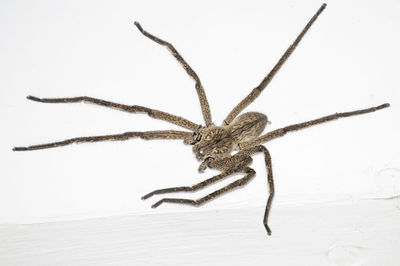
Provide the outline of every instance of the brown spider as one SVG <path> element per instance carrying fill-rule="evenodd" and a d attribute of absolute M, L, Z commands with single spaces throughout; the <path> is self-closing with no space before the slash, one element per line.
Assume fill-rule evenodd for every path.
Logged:
<path fill-rule="evenodd" d="M 252 154 L 263 152 L 268 175 L 269 195 L 263 222 L 269 236 L 271 231 L 268 225 L 268 217 L 274 194 L 274 186 L 270 153 L 266 147 L 261 144 L 282 136 L 289 132 L 294 131 L 340 118 L 372 112 L 391 106 L 387 103 L 374 107 L 349 112 L 337 113 L 312 120 L 280 128 L 263 135 L 261 135 L 268 121 L 267 116 L 256 112 L 249 112 L 236 117 L 242 111 L 258 97 L 291 54 L 314 22 L 327 5 L 323 4 L 269 73 L 256 88 L 237 105 L 233 109 L 224 120 L 222 126 L 217 126 L 212 123 L 209 105 L 202 85 L 198 76 L 178 52 L 173 45 L 145 31 L 138 22 L 134 22 L 136 26 L 143 35 L 168 49 L 195 82 L 195 87 L 200 101 L 203 117 L 205 121 L 205 126 L 199 125 L 179 116 L 137 105 L 130 106 L 111 102 L 86 96 L 70 98 L 39 98 L 32 96 L 27 96 L 29 100 L 46 103 L 59 103 L 86 102 L 133 113 L 144 113 L 153 118 L 163 120 L 190 130 L 192 132 L 171 130 L 138 132 L 126 132 L 121 134 L 98 136 L 78 137 L 51 143 L 22 147 L 14 147 L 13 151 L 24 151 L 51 148 L 68 145 L 73 143 L 92 142 L 112 140 L 126 140 L 132 138 L 141 138 L 146 140 L 159 139 L 183 139 L 185 144 L 193 145 L 193 152 L 201 163 L 198 170 L 203 173 L 207 167 L 220 170 L 221 173 L 204 181 L 191 186 L 176 187 L 156 190 L 143 196 L 142 199 L 146 199 L 154 195 L 175 192 L 191 192 L 199 190 L 235 173 L 244 173 L 245 176 L 210 194 L 196 200 L 180 198 L 163 198 L 151 206 L 155 208 L 165 202 L 194 205 L 198 206 L 235 188 L 246 185 L 255 175 L 255 171 L 248 166 L 252 161 Z M 237 152 L 232 155 L 233 150 Z"/>

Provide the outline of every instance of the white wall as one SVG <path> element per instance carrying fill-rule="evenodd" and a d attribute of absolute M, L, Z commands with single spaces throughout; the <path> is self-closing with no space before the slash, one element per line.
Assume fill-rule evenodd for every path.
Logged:
<path fill-rule="evenodd" d="M 144 105 L 180 115 L 197 122 L 203 122 L 193 83 L 165 49 L 143 37 L 132 23 L 138 19 L 146 30 L 173 43 L 201 77 L 208 97 L 215 122 L 220 123 L 226 114 L 253 88 L 258 84 L 322 3 L 318 1 L 202 1 L 197 4 L 181 1 L 2 1 L 0 5 L 0 109 L 1 128 L 0 151 L 0 223 L 26 223 L 84 218 L 117 214 L 179 212 L 199 211 L 195 208 L 165 204 L 154 211 L 149 207 L 157 198 L 143 202 L 139 197 L 154 189 L 195 183 L 216 173 L 209 171 L 202 175 L 197 173 L 198 165 L 189 147 L 178 141 L 157 141 L 149 142 L 138 140 L 80 145 L 32 152 L 12 152 L 11 147 L 54 141 L 72 137 L 144 130 L 178 128 L 142 115 L 132 115 L 95 106 L 79 104 L 51 105 L 26 101 L 25 96 L 56 97 L 87 95 L 123 103 Z M 272 208 L 277 209 L 284 204 L 333 201 L 377 197 L 389 197 L 400 193 L 399 110 L 399 16 L 400 6 L 398 1 L 332 1 L 286 64 L 257 101 L 246 110 L 265 112 L 272 122 L 267 130 L 341 111 L 348 111 L 390 102 L 391 108 L 374 113 L 333 122 L 286 136 L 267 144 L 272 156 L 277 194 Z M 256 156 L 253 164 L 258 176 L 246 187 L 203 206 L 201 210 L 258 207 L 264 206 L 267 196 L 266 173 L 261 156 Z M 212 191 L 214 187 L 197 195 Z"/>

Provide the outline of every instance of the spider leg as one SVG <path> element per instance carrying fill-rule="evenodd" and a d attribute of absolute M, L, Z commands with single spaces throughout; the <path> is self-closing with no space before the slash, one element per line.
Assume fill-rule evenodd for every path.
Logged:
<path fill-rule="evenodd" d="M 321 13 L 325 8 L 327 4 L 324 3 L 303 29 L 292 44 L 288 48 L 273 68 L 257 87 L 252 90 L 250 94 L 243 99 L 239 104 L 235 106 L 225 119 L 224 121 L 225 125 L 230 124 L 237 115 L 257 98 L 265 88 L 268 85 L 275 75 L 293 52 L 304 36 L 315 21 Z"/>
<path fill-rule="evenodd" d="M 24 147 L 14 147 L 12 151 L 27 151 L 43 149 L 51 148 L 69 145 L 75 143 L 93 142 L 106 141 L 114 141 L 127 140 L 133 138 L 139 138 L 147 140 L 158 139 L 187 139 L 192 136 L 192 132 L 187 132 L 171 130 L 167 130 L 163 131 L 157 131 L 135 132 L 127 132 L 120 134 L 97 136 L 77 137 L 61 141 L 43 144 Z"/>
<path fill-rule="evenodd" d="M 275 190 L 274 187 L 273 175 L 272 170 L 272 165 L 270 153 L 266 147 L 261 145 L 257 145 L 259 146 L 254 146 L 243 149 L 236 154 L 236 155 L 243 156 L 250 156 L 256 153 L 263 152 L 264 156 L 265 163 L 267 171 L 267 177 L 269 189 L 269 195 L 264 216 L 263 223 L 268 234 L 269 235 L 271 235 L 271 231 L 268 225 L 268 220 L 269 214 L 273 199 Z"/>
<path fill-rule="evenodd" d="M 204 89 L 198 76 L 195 72 L 183 58 L 175 48 L 172 44 L 157 37 L 149 33 L 143 29 L 139 22 L 135 22 L 134 24 L 143 35 L 155 42 L 161 45 L 166 47 L 176 59 L 180 63 L 187 73 L 195 82 L 195 86 L 199 99 L 201 106 L 203 117 L 205 121 L 206 126 L 212 125 L 212 121 L 209 104 L 204 90 Z"/>
<path fill-rule="evenodd" d="M 169 193 L 178 192 L 193 192 L 201 189 L 218 181 L 232 174 L 232 172 L 228 172 L 226 171 L 219 174 L 194 185 L 190 186 L 175 187 L 156 190 L 153 191 L 149 193 L 142 197 L 143 200 L 147 199 L 154 195 Z"/>
<path fill-rule="evenodd" d="M 28 96 L 27 99 L 38 102 L 47 103 L 70 103 L 81 102 L 90 103 L 119 110 L 131 113 L 145 113 L 151 117 L 157 119 L 163 120 L 171 123 L 188 129 L 194 131 L 198 129 L 200 125 L 194 123 L 184 118 L 164 112 L 158 110 L 152 109 L 146 107 L 135 105 L 131 106 L 112 102 L 91 97 L 84 96 L 68 98 L 40 98 L 33 96 Z"/>
<path fill-rule="evenodd" d="M 245 167 L 243 170 L 246 174 L 245 176 L 216 191 L 199 199 L 196 200 L 179 198 L 164 198 L 152 205 L 152 208 L 155 208 L 165 202 L 182 204 L 186 204 L 196 206 L 198 206 L 211 200 L 221 195 L 234 189 L 235 188 L 240 187 L 245 185 L 254 177 L 255 173 L 253 169 L 249 167 Z"/>
<path fill-rule="evenodd" d="M 244 167 L 252 161 L 251 157 L 247 156 L 240 156 L 240 162 L 234 165 L 234 160 L 226 161 L 227 158 L 220 160 L 215 160 L 223 163 L 233 165 L 229 168 L 219 174 L 194 185 L 190 186 L 175 187 L 155 190 L 149 193 L 142 197 L 143 200 L 147 199 L 154 195 L 169 193 L 178 192 L 192 192 L 197 191 L 205 187 L 215 183 L 235 173 L 242 171 Z M 235 158 L 233 156 L 229 158 Z"/>
<path fill-rule="evenodd" d="M 348 112 L 337 113 L 312 120 L 296 124 L 291 125 L 278 129 L 277 129 L 259 137 L 254 140 L 246 142 L 240 143 L 240 147 L 243 148 L 249 147 L 261 144 L 269 141 L 276 138 L 283 136 L 289 132 L 298 130 L 316 125 L 341 118 L 373 112 L 390 106 L 389 102 L 381 105 L 374 107 Z"/>
<path fill-rule="evenodd" d="M 264 153 L 264 157 L 267 170 L 267 174 L 269 190 L 269 195 L 266 207 L 264 216 L 263 223 L 267 231 L 268 235 L 271 235 L 271 231 L 268 225 L 268 219 L 270 210 L 275 192 L 274 185 L 272 170 L 272 166 L 271 157 L 269 152 L 266 147 L 262 146 L 258 146 L 262 151 Z"/>

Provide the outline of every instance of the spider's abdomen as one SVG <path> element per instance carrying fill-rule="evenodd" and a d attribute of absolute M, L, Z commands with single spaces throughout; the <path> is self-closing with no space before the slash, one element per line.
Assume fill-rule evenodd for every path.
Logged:
<path fill-rule="evenodd" d="M 263 131 L 268 121 L 267 116 L 261 113 L 255 112 L 249 112 L 241 115 L 234 120 L 229 126 L 230 131 L 235 144 L 242 142 L 247 141 L 259 136 Z"/>

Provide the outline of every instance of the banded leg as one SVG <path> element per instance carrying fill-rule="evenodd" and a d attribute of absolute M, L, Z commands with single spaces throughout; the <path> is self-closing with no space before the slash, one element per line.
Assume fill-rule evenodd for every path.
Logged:
<path fill-rule="evenodd" d="M 275 191 L 274 186 L 271 157 L 269 152 L 266 147 L 262 146 L 258 147 L 261 149 L 264 154 L 264 157 L 267 170 L 267 175 L 269 190 L 269 195 L 266 207 L 264 216 L 263 223 L 267 231 L 268 235 L 271 235 L 271 231 L 268 225 L 268 220 L 269 214 L 273 199 Z"/>
<path fill-rule="evenodd" d="M 157 119 L 163 120 L 171 123 L 188 129 L 194 131 L 198 129 L 200 125 L 194 123 L 184 118 L 164 112 L 158 110 L 152 109 L 146 107 L 135 105 L 131 106 L 112 102 L 91 97 L 85 96 L 76 97 L 68 98 L 40 98 L 33 96 L 28 96 L 27 99 L 38 102 L 47 103 L 71 103 L 82 102 L 94 104 L 119 110 L 131 113 L 145 113 L 151 117 Z"/>
<path fill-rule="evenodd" d="M 254 176 L 255 175 L 255 171 L 249 167 L 246 167 L 242 170 L 247 174 L 242 178 L 241 178 L 218 190 L 206 196 L 196 200 L 187 199 L 179 198 L 164 198 L 160 200 L 153 205 L 152 204 L 152 208 L 155 208 L 165 202 L 182 204 L 186 204 L 196 206 L 198 206 L 211 200 L 221 195 L 234 189 L 235 188 L 243 186 L 249 182 Z"/>
<path fill-rule="evenodd" d="M 197 92 L 206 126 L 212 125 L 212 121 L 209 104 L 204 90 L 204 89 L 198 76 L 195 72 L 183 58 L 171 43 L 165 41 L 149 33 L 143 29 L 139 22 L 134 23 L 140 32 L 145 36 L 155 42 L 161 45 L 166 47 L 176 59 L 180 63 L 187 73 L 195 82 L 195 87 Z"/>
<path fill-rule="evenodd" d="M 243 148 L 259 145 L 269 141 L 276 138 L 281 137 L 288 133 L 288 132 L 295 131 L 316 125 L 323 123 L 341 118 L 347 117 L 364 114 L 376 111 L 390 106 L 389 102 L 375 107 L 348 112 L 337 113 L 312 120 L 296 124 L 291 125 L 278 129 L 277 129 L 259 137 L 254 140 L 246 142 L 240 143 L 240 147 Z"/>
<path fill-rule="evenodd" d="M 147 199 L 154 195 L 169 193 L 178 192 L 194 192 L 212 184 L 232 174 L 233 173 L 227 171 L 212 177 L 194 185 L 190 186 L 175 187 L 163 189 L 156 190 L 149 193 L 142 197 L 143 200 Z"/>
<path fill-rule="evenodd" d="M 225 125 L 230 124 L 237 115 L 257 98 L 265 88 L 270 82 L 296 48 L 304 36 L 315 21 L 321 13 L 325 8 L 327 4 L 324 3 L 315 14 L 297 37 L 294 42 L 290 45 L 274 67 L 273 68 L 257 87 L 253 89 L 249 95 L 247 96 L 236 106 L 233 109 L 224 120 Z"/>
<path fill-rule="evenodd" d="M 274 187 L 274 183 L 273 179 L 272 168 L 271 157 L 269 152 L 266 147 L 262 146 L 263 145 L 259 145 L 257 146 L 249 147 L 238 152 L 237 155 L 246 156 L 250 156 L 256 153 L 263 152 L 264 156 L 265 163 L 267 171 L 267 177 L 269 189 L 269 195 L 268 200 L 266 206 L 263 223 L 265 227 L 268 234 L 269 235 L 271 235 L 271 231 L 268 225 L 268 220 L 269 214 L 273 199 L 275 190 Z"/>
<path fill-rule="evenodd" d="M 143 200 L 149 198 L 154 195 L 169 193 L 178 192 L 194 192 L 199 190 L 205 187 L 215 183 L 233 174 L 234 173 L 240 172 L 252 161 L 251 157 L 248 156 L 244 157 L 242 155 L 241 159 L 241 163 L 240 161 L 237 165 L 232 165 L 230 168 L 219 174 L 194 185 L 190 186 L 175 187 L 156 190 L 149 193 L 142 197 Z"/>
<path fill-rule="evenodd" d="M 49 143 L 45 144 L 35 145 L 24 147 L 14 147 L 12 151 L 27 151 L 43 149 L 51 148 L 69 145 L 75 143 L 93 142 L 106 141 L 118 141 L 127 140 L 133 138 L 139 138 L 147 140 L 158 139 L 187 139 L 192 136 L 192 132 L 187 132 L 171 130 L 167 130 L 163 131 L 157 131 L 135 132 L 127 132 L 120 134 L 97 136 L 78 137 L 56 142 Z"/>

